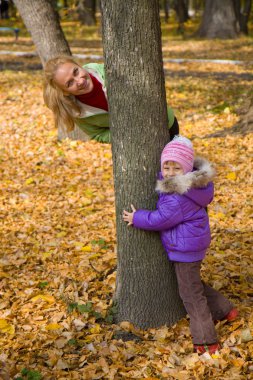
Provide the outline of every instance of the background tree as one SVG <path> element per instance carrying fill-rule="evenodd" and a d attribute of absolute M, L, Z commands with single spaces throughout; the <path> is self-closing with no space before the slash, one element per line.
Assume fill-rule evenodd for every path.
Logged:
<path fill-rule="evenodd" d="M 27 28 L 30 33 L 38 54 L 43 64 L 49 59 L 59 55 L 70 55 L 71 53 L 69 46 L 66 40 L 59 21 L 59 17 L 57 12 L 54 8 L 52 1 L 48 0 L 13 0 Z"/>
<path fill-rule="evenodd" d="M 252 0 L 245 0 L 243 9 L 240 15 L 240 32 L 245 33 L 243 34 L 248 35 L 248 23 L 251 10 L 252 6 Z"/>
<path fill-rule="evenodd" d="M 163 6 L 164 12 L 165 22 L 167 23 L 169 22 L 169 18 L 170 4 L 170 0 L 163 0 Z"/>
<path fill-rule="evenodd" d="M 0 0 L 0 19 L 8 19 L 9 17 L 9 4 L 8 0 Z"/>
<path fill-rule="evenodd" d="M 202 21 L 199 29 L 198 34 L 200 37 L 213 39 L 214 38 L 221 38 L 226 39 L 233 38 L 237 37 L 236 20 L 234 8 L 233 0 L 222 0 L 224 1 L 216 0 L 206 0 L 204 10 Z"/>
<path fill-rule="evenodd" d="M 248 23 L 251 9 L 252 5 L 252 0 L 245 0 L 243 3 L 243 5 L 241 0 L 233 0 L 233 1 L 235 12 L 238 28 L 238 30 L 242 33 L 246 35 L 248 35 Z"/>
<path fill-rule="evenodd" d="M 79 0 L 78 3 L 77 10 L 80 22 L 85 25 L 91 26 L 96 24 L 96 0 Z"/>
<path fill-rule="evenodd" d="M 126 2 L 119 0 L 102 0 L 103 40 L 111 124 L 116 207 L 117 243 L 118 261 L 115 299 L 118 310 L 117 321 L 128 320 L 142 328 L 172 324 L 185 314 L 185 312 L 178 294 L 175 275 L 163 249 L 159 238 L 158 233 L 146 232 L 127 227 L 122 218 L 123 208 L 130 208 L 131 202 L 138 208 L 154 208 L 156 199 L 154 190 L 156 174 L 159 169 L 160 156 L 162 149 L 169 139 L 169 132 L 167 128 L 166 99 L 161 47 L 161 35 L 159 19 L 159 2 L 155 0 L 130 0 Z"/>
<path fill-rule="evenodd" d="M 183 33 L 184 33 L 184 23 L 189 19 L 188 10 L 188 2 L 185 1 L 187 0 L 175 0 L 174 3 L 174 8 L 176 12 L 178 21 L 178 32 Z"/>

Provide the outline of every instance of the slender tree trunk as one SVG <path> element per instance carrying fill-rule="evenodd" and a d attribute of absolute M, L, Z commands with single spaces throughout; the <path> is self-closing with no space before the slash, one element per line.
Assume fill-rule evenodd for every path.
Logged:
<path fill-rule="evenodd" d="M 176 0 L 175 3 L 175 10 L 177 15 L 178 23 L 178 32 L 183 33 L 184 33 L 184 24 L 189 18 L 187 5 L 185 1 L 186 0 Z"/>
<path fill-rule="evenodd" d="M 91 26 L 96 24 L 96 14 L 95 16 L 96 8 L 96 0 L 79 0 L 77 11 L 78 9 L 79 20 L 80 20 L 82 24 L 86 25 Z"/>
<path fill-rule="evenodd" d="M 237 37 L 236 24 L 236 20 L 234 8 L 233 0 L 206 0 L 205 5 L 204 12 L 202 20 L 198 33 L 200 37 L 212 39 L 215 38 L 228 39 Z"/>
<path fill-rule="evenodd" d="M 70 55 L 71 52 L 60 25 L 58 13 L 54 9 L 51 0 L 14 0 L 15 5 L 16 5 L 23 20 L 27 28 L 30 33 L 37 50 L 39 56 L 43 65 L 49 59 L 59 55 Z"/>
<path fill-rule="evenodd" d="M 248 23 L 251 10 L 252 4 L 252 0 L 245 0 L 244 5 L 244 7 L 242 13 L 240 13 L 240 18 L 239 22 L 240 26 L 240 32 L 246 35 L 248 35 Z"/>
<path fill-rule="evenodd" d="M 236 29 L 238 33 L 240 30 L 240 23 L 241 7 L 241 0 L 233 0 L 234 12 L 235 12 L 236 22 Z"/>
<path fill-rule="evenodd" d="M 122 212 L 124 208 L 129 209 L 132 202 L 137 208 L 147 208 L 154 209 L 156 198 L 154 190 L 161 152 L 164 146 L 169 140 L 169 132 L 167 128 L 166 101 L 161 45 L 161 34 L 159 16 L 159 2 L 155 0 L 130 0 L 126 2 L 119 0 L 102 0 L 103 39 L 111 124 L 113 161 L 116 202 L 117 247 L 118 257 L 117 275 L 115 299 L 118 311 L 117 316 L 117 321 L 127 320 L 142 328 L 159 326 L 176 322 L 185 312 L 178 294 L 175 273 L 167 259 L 159 238 L 158 233 L 139 230 L 127 227 L 122 218 Z"/>
<path fill-rule="evenodd" d="M 163 3 L 165 15 L 165 22 L 168 23 L 169 21 L 169 16 L 170 4 L 170 0 L 163 0 Z"/>

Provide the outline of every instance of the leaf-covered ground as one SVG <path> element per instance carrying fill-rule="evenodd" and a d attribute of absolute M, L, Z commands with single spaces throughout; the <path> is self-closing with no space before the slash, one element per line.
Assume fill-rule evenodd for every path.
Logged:
<path fill-rule="evenodd" d="M 233 127 L 238 120 L 237 111 L 251 94 L 253 67 L 249 62 L 238 66 L 191 62 L 182 64 L 165 63 L 167 97 L 177 114 L 182 134 L 192 138 L 197 153 L 215 162 L 218 174 L 215 184 L 216 191 L 215 198 L 209 209 L 213 240 L 203 266 L 203 277 L 232 300 L 240 311 L 240 318 L 230 325 L 219 323 L 217 327 L 222 347 L 218 355 L 211 357 L 207 355 L 199 356 L 193 353 L 187 318 L 172 326 L 140 331 L 127 322 L 118 325 L 112 324 L 113 311 L 110 307 L 115 286 L 116 266 L 116 248 L 114 195 L 110 146 L 94 142 L 58 141 L 51 114 L 43 104 L 41 88 L 42 71 L 25 71 L 7 70 L 1 72 L 0 153 L 0 212 L 1 224 L 0 271 L 0 360 L 7 364 L 2 373 L 9 371 L 11 379 L 110 379 L 179 379 L 253 379 L 253 321 L 252 304 L 253 286 L 252 249 L 252 133 L 242 135 L 233 133 Z M 168 41 L 163 37 L 164 57 L 210 58 L 235 59 L 249 59 L 249 39 L 233 41 Z M 10 42 L 11 37 L 0 37 L 0 47 Z M 22 59 L 2 56 L 2 62 L 13 61 Z M 82 52 L 75 40 L 73 50 Z M 216 132 L 221 132 L 219 137 L 211 137 Z M 101 47 L 99 42 L 97 48 L 101 54 Z"/>

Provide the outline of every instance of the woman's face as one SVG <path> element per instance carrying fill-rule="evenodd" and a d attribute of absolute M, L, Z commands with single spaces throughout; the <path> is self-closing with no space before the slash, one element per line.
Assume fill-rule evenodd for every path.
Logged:
<path fill-rule="evenodd" d="M 55 83 L 61 88 L 66 95 L 70 94 L 75 96 L 80 95 L 86 94 L 91 92 L 93 88 L 93 83 L 89 74 L 86 70 L 76 64 L 70 62 L 66 62 L 58 67 L 55 74 L 54 79 Z"/>

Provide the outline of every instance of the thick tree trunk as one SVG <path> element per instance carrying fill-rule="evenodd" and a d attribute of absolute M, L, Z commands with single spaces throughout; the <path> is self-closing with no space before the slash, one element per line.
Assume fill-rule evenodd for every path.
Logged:
<path fill-rule="evenodd" d="M 30 33 L 37 50 L 39 56 L 43 65 L 49 59 L 59 55 L 70 55 L 71 53 L 63 32 L 60 25 L 58 13 L 53 9 L 52 1 L 48 0 L 13 0 L 27 28 Z"/>
<path fill-rule="evenodd" d="M 169 140 L 169 132 L 167 128 L 166 100 L 161 48 L 161 34 L 159 20 L 159 2 L 155 0 L 130 0 L 126 2 L 119 0 L 102 0 L 103 39 L 112 135 L 112 144 L 116 205 L 117 245 L 118 259 L 115 301 L 118 309 L 117 321 L 127 320 L 142 328 L 159 326 L 176 322 L 185 312 L 178 294 L 175 275 L 171 265 L 168 261 L 157 232 L 148 232 L 127 227 L 122 218 L 123 208 L 130 210 L 131 202 L 138 208 L 147 208 L 154 209 L 156 198 L 154 190 L 161 152 L 164 146 Z"/>
<path fill-rule="evenodd" d="M 82 24 L 86 25 L 91 26 L 96 24 L 96 18 L 95 14 L 96 10 L 96 0 L 79 0 L 77 9 L 79 18 Z"/>
<path fill-rule="evenodd" d="M 217 38 L 226 39 L 233 38 L 237 37 L 236 24 L 236 20 L 234 8 L 233 0 L 206 0 L 205 5 L 204 12 L 202 20 L 198 33 L 200 37 L 212 39 Z"/>

